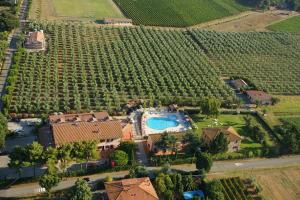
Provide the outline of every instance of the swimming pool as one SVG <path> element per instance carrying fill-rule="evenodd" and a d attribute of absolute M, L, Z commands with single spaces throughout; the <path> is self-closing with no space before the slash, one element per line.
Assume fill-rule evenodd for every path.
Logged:
<path fill-rule="evenodd" d="M 178 126 L 180 124 L 175 120 L 177 119 L 176 115 L 171 115 L 167 117 L 152 117 L 148 119 L 147 118 L 146 125 L 150 128 L 156 130 L 163 130 L 169 128 Z"/>

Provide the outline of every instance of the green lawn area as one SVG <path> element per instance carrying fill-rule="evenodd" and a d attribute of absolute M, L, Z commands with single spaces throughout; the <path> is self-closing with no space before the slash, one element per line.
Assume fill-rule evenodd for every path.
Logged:
<path fill-rule="evenodd" d="M 241 145 L 241 152 L 243 151 L 247 152 L 251 150 L 254 150 L 261 149 L 262 145 L 253 141 L 249 136 L 250 130 L 246 127 L 244 117 L 245 115 L 240 114 L 242 115 L 223 114 L 218 117 L 217 123 L 216 124 L 216 120 L 212 118 L 204 119 L 204 116 L 200 114 L 196 115 L 191 116 L 198 128 L 197 130 L 201 135 L 202 131 L 202 128 L 209 127 L 231 126 L 235 128 L 235 129 L 240 135 L 245 137 L 243 138 Z M 255 116 L 249 115 L 250 116 L 252 120 L 252 124 L 256 124 L 260 126 L 261 126 L 262 129 L 266 131 Z M 268 142 L 270 145 L 274 145 L 274 144 L 268 133 L 266 134 Z"/>
<path fill-rule="evenodd" d="M 300 116 L 295 116 L 297 117 L 293 116 L 290 116 L 286 117 L 281 117 L 280 120 L 282 121 L 286 121 L 290 123 L 296 125 L 300 130 Z"/>
<path fill-rule="evenodd" d="M 59 16 L 60 17 L 66 17 L 87 18 L 97 20 L 102 19 L 105 17 L 123 17 L 122 13 L 120 11 L 117 6 L 116 6 L 112 0 L 52 0 L 55 11 L 55 15 Z"/>
<path fill-rule="evenodd" d="M 160 26 L 167 26 L 182 27 L 189 26 L 208 21 L 239 13 L 250 9 L 250 7 L 238 3 L 234 0 L 167 0 L 138 0 L 134 1 L 130 0 L 115 0 L 115 1 L 127 17 L 133 19 L 134 23 L 138 24 Z"/>
<path fill-rule="evenodd" d="M 273 31 L 288 32 L 295 32 L 300 33 L 300 16 L 296 16 L 285 20 L 271 25 L 266 28 Z"/>
<path fill-rule="evenodd" d="M 265 118 L 268 123 L 272 126 L 276 126 L 276 125 L 280 124 L 280 118 L 291 117 L 300 117 L 300 96 L 274 96 L 280 99 L 279 103 L 273 106 L 266 106 L 261 108 L 261 110 L 265 109 L 267 112 Z"/>

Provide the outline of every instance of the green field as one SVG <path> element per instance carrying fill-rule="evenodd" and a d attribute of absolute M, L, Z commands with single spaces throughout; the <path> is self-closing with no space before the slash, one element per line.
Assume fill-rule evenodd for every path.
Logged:
<path fill-rule="evenodd" d="M 124 17 L 118 7 L 114 4 L 113 0 L 32 0 L 32 3 L 29 15 L 29 19 L 48 20 L 90 20 L 94 21 L 97 20 L 101 20 L 105 17 Z"/>
<path fill-rule="evenodd" d="M 138 0 L 134 1 L 130 0 L 114 0 L 127 17 L 133 19 L 134 23 L 137 24 L 159 26 L 165 26 L 182 27 L 189 26 L 212 20 L 235 14 L 249 9 L 250 8 L 237 3 L 233 0 L 166 0 Z"/>
<path fill-rule="evenodd" d="M 267 27 L 267 29 L 274 31 L 285 32 L 293 32 L 300 33 L 300 16 L 296 16 L 291 18 L 290 18 L 286 20 L 273 24 Z"/>
<path fill-rule="evenodd" d="M 41 26 L 47 36 L 48 49 L 44 52 L 22 52 L 19 60 L 9 79 L 9 93 L 4 99 L 5 104 L 11 112 L 24 113 L 47 113 L 55 111 L 73 112 L 92 110 L 119 110 L 131 99 L 143 99 L 147 105 L 151 107 L 158 104 L 167 105 L 171 103 L 177 103 L 181 105 L 196 105 L 203 97 L 212 96 L 225 100 L 232 100 L 234 94 L 231 89 L 220 80 L 220 76 L 231 76 L 238 75 L 248 79 L 260 89 L 273 93 L 290 93 L 295 95 L 300 93 L 300 59 L 300 35 L 276 33 L 221 33 L 194 29 L 188 30 L 183 29 L 169 30 L 141 27 L 104 27 L 100 28 L 80 25 L 76 23 L 61 24 L 53 23 L 46 23 Z"/>

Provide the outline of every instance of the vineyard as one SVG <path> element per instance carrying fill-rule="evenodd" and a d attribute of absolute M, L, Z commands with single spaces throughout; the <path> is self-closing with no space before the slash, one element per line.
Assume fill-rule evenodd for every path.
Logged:
<path fill-rule="evenodd" d="M 23 113 L 48 113 L 54 111 L 88 110 L 95 109 L 119 110 L 131 99 L 143 99 L 147 106 L 174 103 L 193 105 L 205 97 L 212 96 L 225 100 L 233 100 L 232 90 L 220 80 L 220 76 L 242 76 L 248 78 L 259 88 L 275 93 L 300 93 L 300 64 L 299 57 L 300 52 L 299 35 L 264 33 L 220 33 L 195 30 L 168 30 L 140 27 L 125 27 L 121 28 L 85 26 L 71 23 L 62 24 L 50 23 L 41 24 L 47 35 L 48 48 L 46 52 L 31 53 L 21 50 L 12 69 L 9 79 L 8 93 L 3 99 L 6 106 L 10 112 Z"/>
<path fill-rule="evenodd" d="M 233 33 L 211 32 L 196 30 L 192 30 L 191 35 L 211 60 L 221 75 L 226 76 L 237 76 L 245 78 L 249 80 L 260 90 L 265 90 L 274 94 L 300 94 L 300 41 L 300 35 L 295 35 L 284 33 L 259 33 L 255 32 L 245 33 Z"/>
<path fill-rule="evenodd" d="M 254 198 L 252 197 L 250 193 L 247 192 L 248 187 L 244 184 L 244 182 L 238 177 L 234 177 L 236 178 L 230 178 L 222 179 L 220 180 L 222 184 L 223 188 L 223 192 L 225 199 L 226 200 L 253 200 Z M 256 193 L 254 188 L 252 195 L 254 193 Z M 257 197 L 255 199 L 260 199 Z"/>
<path fill-rule="evenodd" d="M 248 7 L 240 4 L 233 0 L 187 0 L 183 1 L 179 0 L 163 0 L 165 1 L 157 0 L 141 0 L 137 1 L 127 0 L 115 0 L 116 3 L 125 14 L 128 17 L 132 19 L 135 24 L 144 25 L 162 26 L 183 27 L 189 26 L 208 21 L 239 13 L 246 10 L 251 9 Z"/>

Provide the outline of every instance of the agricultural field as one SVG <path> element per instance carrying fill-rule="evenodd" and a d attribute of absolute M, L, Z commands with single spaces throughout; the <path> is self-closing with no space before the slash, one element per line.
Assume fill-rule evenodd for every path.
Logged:
<path fill-rule="evenodd" d="M 138 25 L 164 26 L 179 27 L 184 27 L 193 25 L 212 20 L 236 14 L 251 9 L 248 5 L 241 4 L 234 0 L 187 0 L 183 1 L 179 0 L 163 0 L 165 1 L 157 0 L 141 0 L 137 1 L 127 0 L 114 0 L 127 17 L 133 19 L 133 22 Z"/>
<path fill-rule="evenodd" d="M 300 16 L 296 16 L 291 18 L 290 18 L 286 20 L 276 23 L 272 24 L 266 28 L 272 31 L 287 32 L 291 32 L 300 33 Z"/>
<path fill-rule="evenodd" d="M 223 191 L 222 189 L 225 199 L 226 200 L 230 200 L 234 199 L 241 200 L 254 200 L 254 199 L 258 200 L 261 198 L 258 198 L 256 192 L 254 192 L 252 195 L 249 191 L 248 193 L 246 189 L 255 191 L 255 187 L 256 186 L 252 186 L 251 183 L 247 183 L 239 177 L 236 177 L 232 178 L 220 179 L 222 185 Z M 256 198 L 253 198 L 254 195 L 256 196 Z"/>
<path fill-rule="evenodd" d="M 266 115 L 264 117 L 267 122 L 272 126 L 275 126 L 280 124 L 283 118 L 284 119 L 292 119 L 296 120 L 297 118 L 300 119 L 300 96 L 282 96 L 278 95 L 280 96 L 274 96 L 279 99 L 279 103 L 273 106 L 265 106 L 260 109 L 266 111 Z"/>
<path fill-rule="evenodd" d="M 300 94 L 299 66 L 300 44 L 298 35 L 266 33 L 219 33 L 194 29 L 188 30 L 166 30 L 154 28 L 138 27 L 122 27 L 118 28 L 86 26 L 73 23 L 64 24 L 52 23 L 44 23 L 41 28 L 46 31 L 48 47 L 48 51 L 35 53 L 21 52 L 21 58 L 16 65 L 18 69 L 14 71 L 10 79 L 9 94 L 3 99 L 10 112 L 25 113 L 48 113 L 54 111 L 73 111 L 97 109 L 118 110 L 131 99 L 144 99 L 149 106 L 175 102 L 185 105 L 196 105 L 203 97 L 212 96 L 223 99 L 232 100 L 234 95 L 231 89 L 221 81 L 220 76 L 242 76 L 252 81 L 255 86 L 273 93 L 289 93 Z"/>
<path fill-rule="evenodd" d="M 250 178 L 255 180 L 256 183 L 260 186 L 262 190 L 260 194 L 267 200 L 280 200 L 284 199 L 295 200 L 299 200 L 300 194 L 300 166 L 291 166 L 293 167 L 288 167 L 273 169 L 259 169 L 249 170 L 237 171 L 221 174 L 214 174 L 208 175 L 208 179 L 214 179 L 227 178 L 235 176 L 238 176 L 244 179 Z"/>
<path fill-rule="evenodd" d="M 285 33 L 259 33 L 255 32 L 241 33 L 232 33 L 208 31 L 203 31 L 192 28 L 191 35 L 198 44 L 210 59 L 221 76 L 240 77 L 250 81 L 257 89 L 266 91 L 275 94 L 300 94 L 300 58 L 300 35 L 296 35 Z"/>
<path fill-rule="evenodd" d="M 34 20 L 61 20 L 90 21 L 94 21 L 101 20 L 105 17 L 122 17 L 124 16 L 112 0 L 52 0 L 32 0 L 32 3 L 29 15 L 29 19 Z"/>

